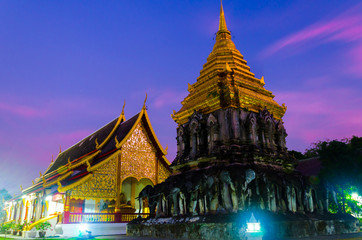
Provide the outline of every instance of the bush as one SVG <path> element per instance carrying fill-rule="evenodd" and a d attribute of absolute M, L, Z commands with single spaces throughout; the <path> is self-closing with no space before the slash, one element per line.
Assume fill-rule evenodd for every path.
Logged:
<path fill-rule="evenodd" d="M 45 221 L 47 222 L 43 222 L 36 224 L 38 225 L 35 225 L 36 230 L 39 230 L 44 231 L 50 229 L 52 226 L 49 222 Z"/>
<path fill-rule="evenodd" d="M 0 231 L 1 233 L 5 233 L 9 230 L 12 229 L 13 223 L 4 223 L 0 225 Z"/>

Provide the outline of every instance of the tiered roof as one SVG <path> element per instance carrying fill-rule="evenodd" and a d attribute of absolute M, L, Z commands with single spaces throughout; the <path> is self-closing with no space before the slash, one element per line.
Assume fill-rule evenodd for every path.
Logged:
<path fill-rule="evenodd" d="M 222 108 L 243 108 L 250 111 L 258 112 L 266 108 L 275 118 L 280 120 L 283 116 L 286 110 L 285 105 L 281 106 L 273 99 L 274 95 L 269 91 L 264 88 L 264 78 L 259 79 L 251 72 L 246 60 L 244 60 L 243 56 L 236 48 L 231 38 L 230 32 L 227 28 L 222 4 L 221 3 L 219 29 L 216 35 L 216 41 L 212 51 L 208 57 L 206 63 L 204 64 L 197 81 L 188 88 L 189 94 L 182 102 L 182 107 L 179 111 L 172 114 L 172 118 L 179 124 L 183 124 L 187 122 L 189 117 L 196 111 L 207 114 Z M 230 101 L 224 100 L 229 98 Z"/>

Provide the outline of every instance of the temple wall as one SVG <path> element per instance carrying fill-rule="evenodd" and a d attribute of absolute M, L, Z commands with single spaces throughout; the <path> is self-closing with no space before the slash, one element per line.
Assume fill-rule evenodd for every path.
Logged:
<path fill-rule="evenodd" d="M 107 164 L 102 166 L 93 173 L 93 177 L 88 181 L 70 190 L 70 197 L 74 199 L 103 199 L 114 200 L 116 197 L 116 181 L 118 164 L 117 161 L 117 156 L 113 156 L 113 159 L 108 160 Z"/>

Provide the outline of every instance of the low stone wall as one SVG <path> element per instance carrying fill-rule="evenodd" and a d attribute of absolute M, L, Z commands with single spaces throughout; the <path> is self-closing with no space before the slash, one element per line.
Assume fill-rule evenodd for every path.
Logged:
<path fill-rule="evenodd" d="M 173 239 L 201 239 L 234 240 L 239 239 L 246 240 L 246 218 L 233 217 L 234 221 L 222 222 L 223 221 L 213 222 L 208 221 L 207 217 L 186 217 L 184 218 L 166 218 L 139 220 L 132 222 L 127 225 L 127 235 L 131 236 L 142 237 L 168 238 Z M 264 235 L 263 239 L 268 239 L 272 240 L 288 238 L 298 238 L 314 236 L 329 235 L 334 235 L 346 233 L 353 233 L 359 231 L 359 224 L 358 220 L 348 215 L 344 216 L 339 216 L 339 219 L 293 219 L 285 221 L 274 221 L 269 218 L 261 221 L 262 230 Z"/>

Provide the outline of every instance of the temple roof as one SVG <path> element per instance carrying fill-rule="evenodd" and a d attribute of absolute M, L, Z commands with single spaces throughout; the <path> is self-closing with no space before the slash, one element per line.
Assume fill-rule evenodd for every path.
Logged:
<path fill-rule="evenodd" d="M 182 102 L 182 107 L 177 113 L 175 110 L 171 117 L 179 124 L 183 124 L 187 122 L 189 117 L 196 111 L 207 114 L 222 108 L 243 108 L 250 111 L 258 112 L 266 108 L 277 119 L 281 120 L 286 110 L 285 105 L 281 106 L 273 99 L 274 95 L 269 91 L 264 88 L 264 78 L 259 79 L 255 77 L 243 56 L 236 48 L 234 43 L 231 39 L 231 34 L 227 27 L 222 4 L 221 3 L 219 28 L 216 34 L 216 41 L 212 51 L 209 55 L 205 64 L 204 64 L 197 81 L 188 88 L 189 94 Z"/>
<path fill-rule="evenodd" d="M 96 150 L 96 144 L 95 140 L 97 139 L 98 142 L 103 142 L 107 137 L 117 122 L 118 117 L 98 130 L 66 150 L 60 153 L 53 164 L 47 170 L 44 174 L 47 174 L 58 169 L 60 167 L 68 164 L 68 159 L 73 162 L 78 159 Z M 115 135 L 120 141 L 124 138 L 131 129 L 135 122 L 138 118 L 139 113 L 126 121 L 121 123 L 117 129 Z"/>
<path fill-rule="evenodd" d="M 135 115 L 125 122 L 123 110 L 121 115 L 101 128 L 58 155 L 55 161 L 51 163 L 49 167 L 36 183 L 22 191 L 26 194 L 38 191 L 45 188 L 54 187 L 58 184 L 62 188 L 75 182 L 82 178 L 91 177 L 92 173 L 102 161 L 107 159 L 112 154 L 122 148 L 123 143 L 127 141 L 138 124 L 142 124 L 150 140 L 156 151 L 156 155 L 166 166 L 171 165 L 165 156 L 167 153 L 160 144 L 156 136 L 150 123 L 145 104 L 141 112 Z"/>

